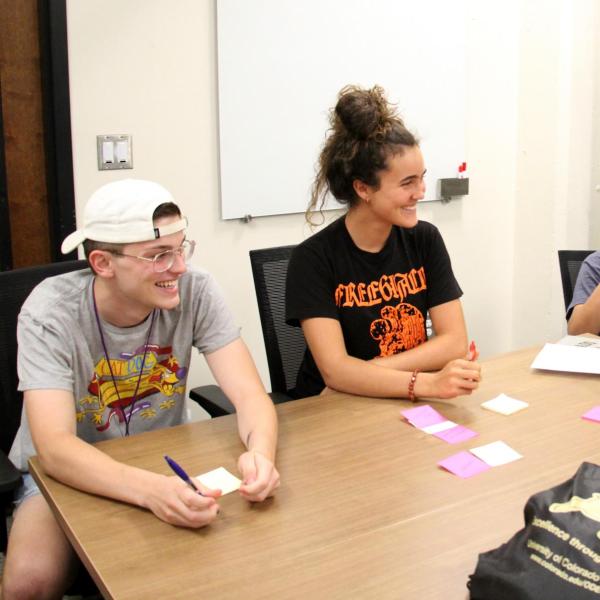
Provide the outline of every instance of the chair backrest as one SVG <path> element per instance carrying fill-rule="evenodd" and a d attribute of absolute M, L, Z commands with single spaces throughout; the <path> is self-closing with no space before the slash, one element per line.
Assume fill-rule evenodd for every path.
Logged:
<path fill-rule="evenodd" d="M 88 263 L 84 260 L 75 260 L 0 272 L 0 449 L 6 453 L 9 451 L 20 422 L 22 402 L 22 394 L 17 391 L 17 373 L 16 369 L 17 347 L 16 331 L 17 327 L 17 318 L 22 305 L 29 294 L 36 285 L 48 277 L 75 270 L 85 268 Z"/>
<path fill-rule="evenodd" d="M 587 256 L 594 252 L 592 250 L 558 250 L 559 263 L 561 276 L 564 301 L 566 310 L 571 302 L 576 281 L 581 265 Z"/>
<path fill-rule="evenodd" d="M 295 387 L 296 377 L 306 349 L 306 343 L 301 328 L 290 326 L 285 323 L 285 293 L 287 268 L 294 245 L 249 251 L 250 257 L 269 370 L 272 392 L 286 393 Z"/>

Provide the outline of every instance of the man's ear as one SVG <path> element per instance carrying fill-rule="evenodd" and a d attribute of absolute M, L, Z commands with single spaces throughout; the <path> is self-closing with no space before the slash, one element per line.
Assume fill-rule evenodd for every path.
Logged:
<path fill-rule="evenodd" d="M 96 250 L 91 251 L 88 256 L 88 261 L 96 275 L 106 278 L 110 278 L 114 277 L 114 260 L 113 256 L 110 252 L 103 250 Z"/>
<path fill-rule="evenodd" d="M 358 197 L 364 201 L 369 203 L 370 198 L 370 194 L 371 188 L 368 184 L 358 179 L 353 179 L 353 188 Z"/>

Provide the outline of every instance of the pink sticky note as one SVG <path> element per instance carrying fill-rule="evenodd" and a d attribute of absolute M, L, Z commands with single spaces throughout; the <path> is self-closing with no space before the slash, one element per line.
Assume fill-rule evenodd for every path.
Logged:
<path fill-rule="evenodd" d="M 582 415 L 582 418 L 588 420 L 599 422 L 600 422 L 600 406 L 595 406 L 590 410 Z"/>
<path fill-rule="evenodd" d="M 468 478 L 475 475 L 490 469 L 490 466 L 467 451 L 462 451 L 438 462 L 438 465 L 452 473 L 462 478 Z"/>
<path fill-rule="evenodd" d="M 478 435 L 475 431 L 469 429 L 461 425 L 457 425 L 457 426 L 441 431 L 434 433 L 433 435 L 451 444 L 455 444 L 472 438 Z"/>
<path fill-rule="evenodd" d="M 411 424 L 420 429 L 428 426 L 446 421 L 444 417 L 429 405 L 424 405 L 402 411 L 401 413 Z"/>

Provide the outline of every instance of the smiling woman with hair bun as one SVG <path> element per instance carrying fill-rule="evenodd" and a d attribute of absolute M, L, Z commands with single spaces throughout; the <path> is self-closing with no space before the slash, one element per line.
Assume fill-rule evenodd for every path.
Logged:
<path fill-rule="evenodd" d="M 479 386 L 480 374 L 476 350 L 467 350 L 467 334 L 460 299 L 462 292 L 453 274 L 450 259 L 439 231 L 431 224 L 417 219 L 417 205 L 425 193 L 425 164 L 417 138 L 408 130 L 379 85 L 369 89 L 349 85 L 340 91 L 336 105 L 330 112 L 330 129 L 320 154 L 317 173 L 306 218 L 312 224 L 315 212 L 321 212 L 328 192 L 348 208 L 347 213 L 295 248 L 288 269 L 286 297 L 286 319 L 289 324 L 302 327 L 308 346 L 297 380 L 295 393 L 298 398 L 334 391 L 377 397 L 415 398 L 422 397 L 451 398 L 470 393 Z M 428 340 L 425 324 L 428 313 L 431 319 L 435 336 Z"/>

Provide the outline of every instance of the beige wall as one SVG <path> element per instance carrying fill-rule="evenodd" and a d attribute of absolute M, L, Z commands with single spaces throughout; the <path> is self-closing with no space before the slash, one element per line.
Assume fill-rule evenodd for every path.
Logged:
<path fill-rule="evenodd" d="M 593 192 L 589 214 L 590 242 L 590 248 L 600 248 L 600 43 L 596 41 L 595 48 L 592 53 L 595 61 L 591 68 L 597 76 L 591 78 L 594 89 L 594 95 L 591 131 L 592 131 L 592 182 Z M 596 8 L 596 21 L 591 24 L 595 27 L 595 31 L 598 32 L 600 18 Z"/>
<path fill-rule="evenodd" d="M 598 198 L 596 187 L 600 182 L 600 94 L 598 26 L 600 9 L 594 0 L 532 0 L 492 2 L 469 0 L 467 152 L 472 191 L 467 198 L 447 204 L 422 204 L 420 218 L 434 222 L 443 233 L 464 293 L 464 306 L 470 334 L 478 343 L 483 357 L 560 337 L 565 331 L 556 249 L 600 246 Z M 299 242 L 310 233 L 301 214 L 260 218 L 248 223 L 220 220 L 218 167 L 215 6 L 214 0 L 69 0 L 68 5 L 69 57 L 76 200 L 78 212 L 94 189 L 110 180 L 126 176 L 154 179 L 168 187 L 191 220 L 190 236 L 200 243 L 194 262 L 211 270 L 222 285 L 267 387 L 268 375 L 247 250 Z M 96 134 L 132 133 L 134 170 L 119 173 L 97 171 L 95 139 Z M 192 364 L 190 386 L 211 380 L 203 360 L 197 357 Z M 265 169 L 265 187 L 270 183 Z"/>

